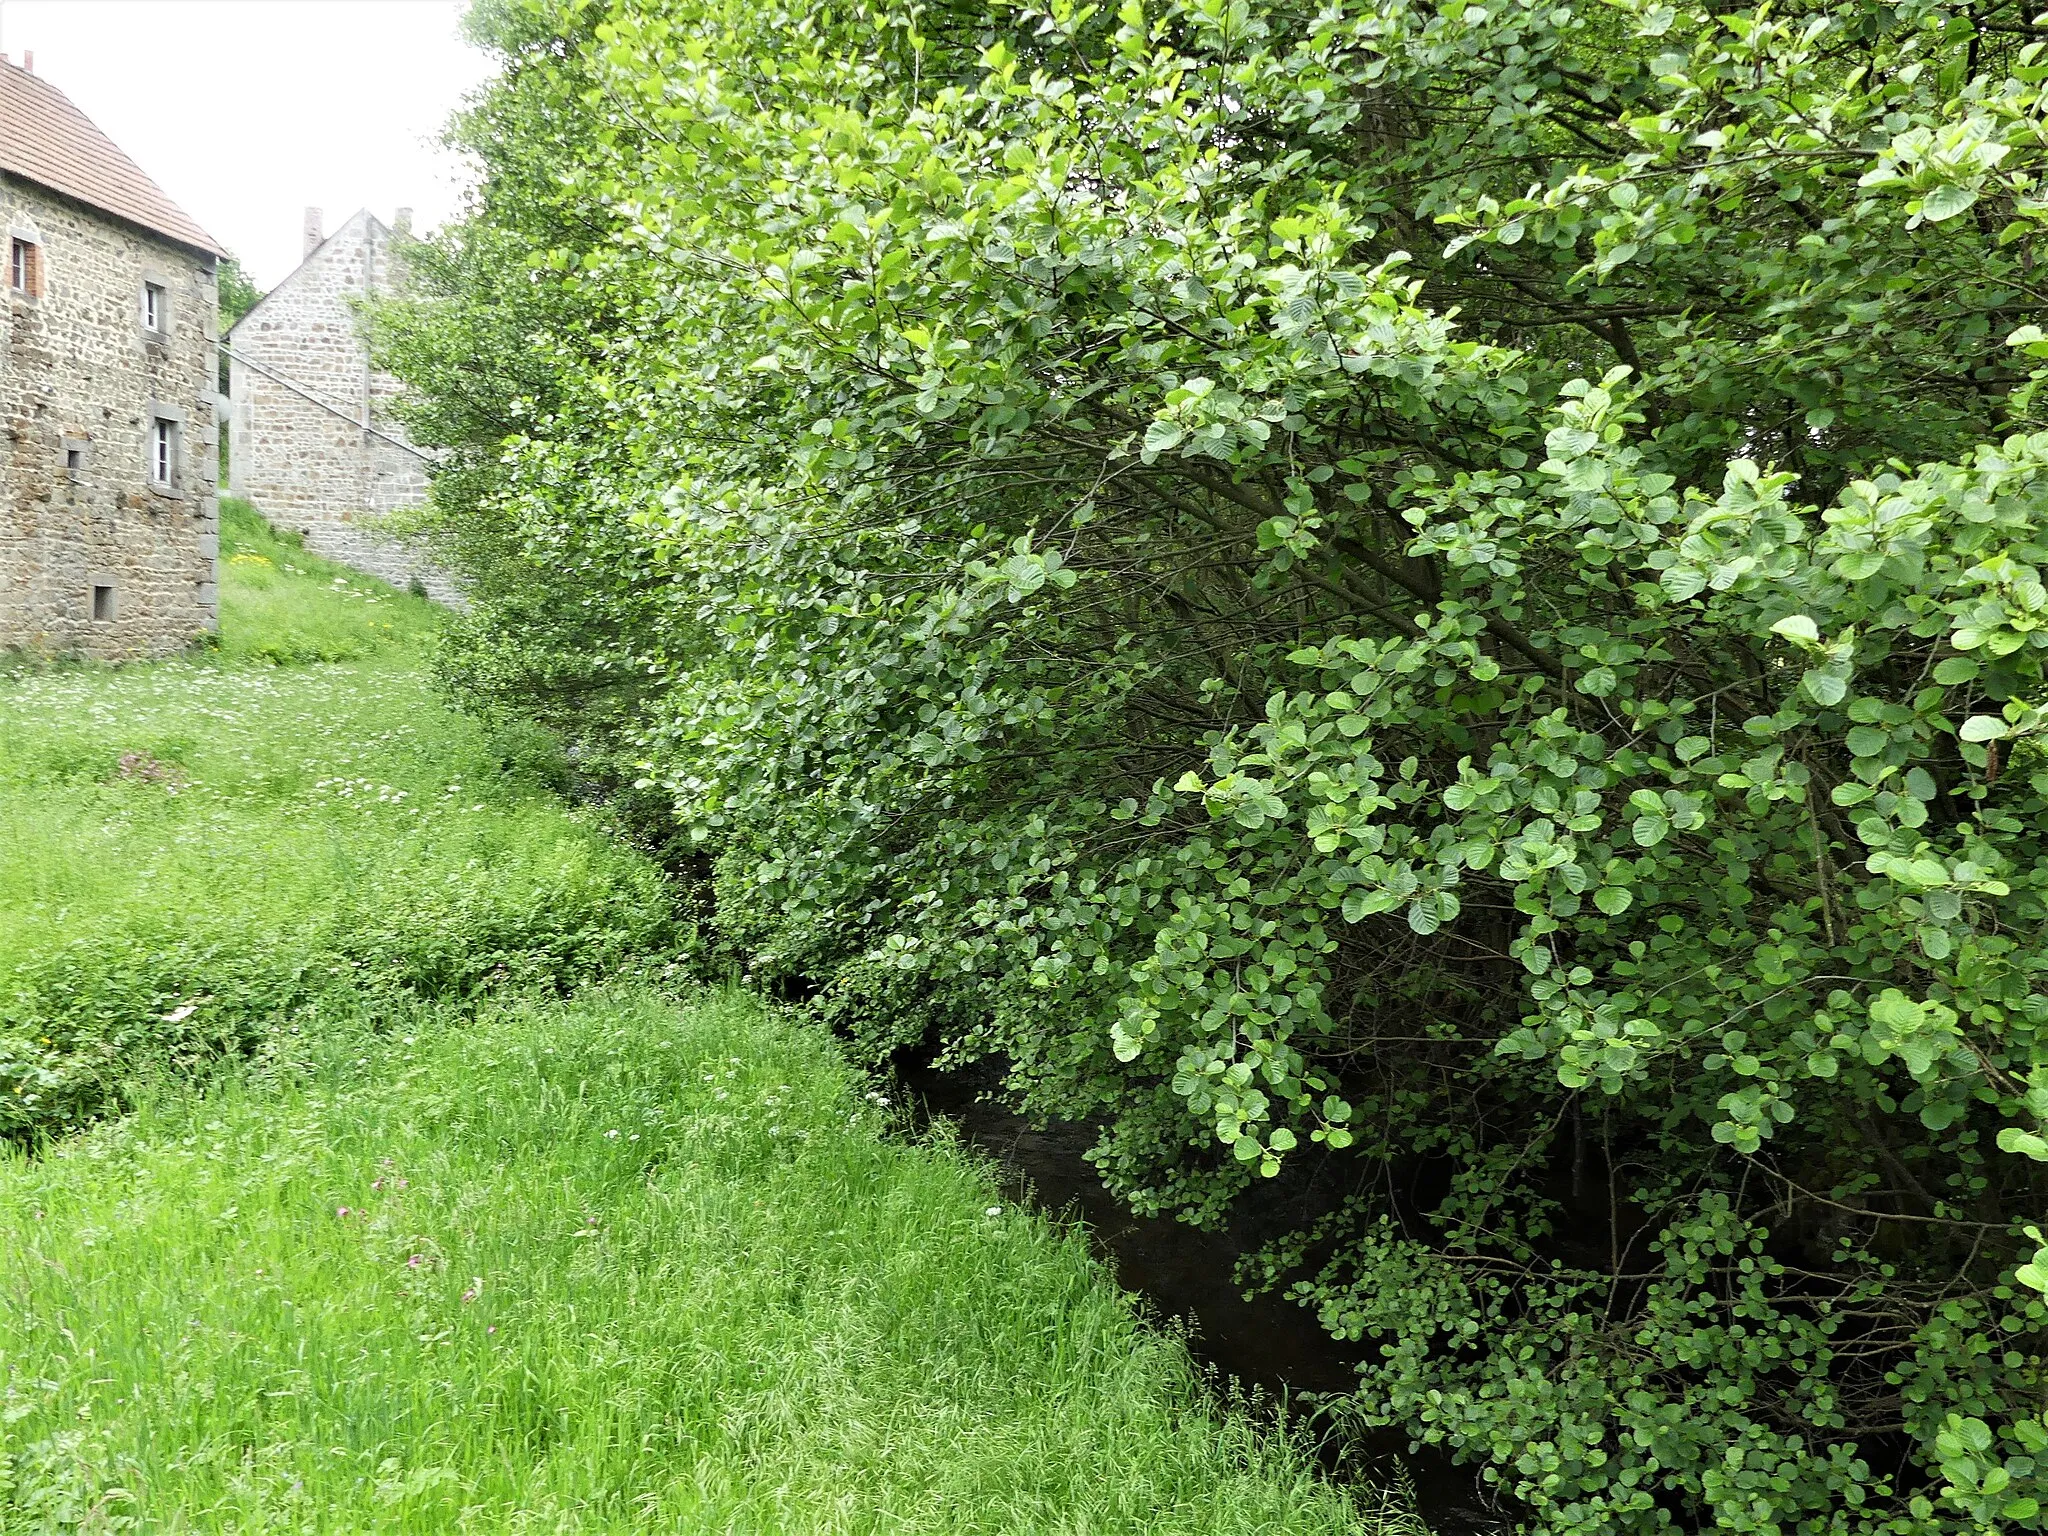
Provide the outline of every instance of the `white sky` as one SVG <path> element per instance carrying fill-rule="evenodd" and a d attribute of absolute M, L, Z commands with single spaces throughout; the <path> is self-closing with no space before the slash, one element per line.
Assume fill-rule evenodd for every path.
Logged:
<path fill-rule="evenodd" d="M 64 92 L 187 212 L 240 260 L 260 287 L 272 285 L 298 264 L 303 208 L 320 206 L 329 233 L 360 206 L 388 220 L 397 206 L 413 207 L 416 228 L 432 228 L 455 213 L 465 172 L 457 160 L 433 141 L 462 98 L 489 75 L 488 61 L 459 37 L 464 0 L 0 0 L 0 48 L 16 63 L 33 50 L 36 71 Z"/>

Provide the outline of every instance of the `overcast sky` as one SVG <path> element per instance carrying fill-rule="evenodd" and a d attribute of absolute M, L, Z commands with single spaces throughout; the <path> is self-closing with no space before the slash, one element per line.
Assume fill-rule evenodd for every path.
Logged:
<path fill-rule="evenodd" d="M 397 206 L 412 206 L 418 228 L 440 224 L 457 208 L 463 167 L 433 142 L 452 110 L 489 73 L 487 61 L 459 37 L 464 0 L 0 0 L 0 48 L 17 64 L 31 50 L 36 71 L 62 90 L 267 288 L 297 265 L 303 208 L 321 206 L 328 232 L 365 205 L 388 221 Z"/>

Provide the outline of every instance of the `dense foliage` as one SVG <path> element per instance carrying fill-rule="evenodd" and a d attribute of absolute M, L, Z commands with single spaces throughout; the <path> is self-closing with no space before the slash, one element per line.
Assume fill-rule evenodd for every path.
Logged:
<path fill-rule="evenodd" d="M 662 793 L 710 871 L 724 941 L 880 1052 L 913 1039 L 1002 1058 L 1033 1109 L 1099 1122 L 1101 1171 L 1139 1207 L 1268 1227 L 1261 1274 L 1368 1348 L 1361 1411 L 1478 1463 L 1541 1529 L 1856 1532 L 2043 1528 L 2048 1249 L 2048 850 L 2048 432 L 2037 412 L 2047 42 L 2017 6 L 1822 0 L 1720 12 L 1667 2 L 1128 0 L 1120 8 L 729 4 L 711 0 L 499 0 L 478 21 L 506 68 L 459 132 L 487 168 L 473 217 L 418 264 L 441 295 L 386 317 L 384 348 L 414 387 L 416 431 L 452 449 L 436 492 L 445 540 L 474 583 L 450 673 L 477 700 L 534 714 Z"/>

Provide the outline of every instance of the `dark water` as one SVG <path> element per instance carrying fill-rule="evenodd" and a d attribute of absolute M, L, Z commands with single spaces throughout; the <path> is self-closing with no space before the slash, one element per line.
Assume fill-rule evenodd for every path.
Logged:
<path fill-rule="evenodd" d="M 1085 1127 L 1058 1124 L 1041 1130 L 998 1102 L 984 1076 L 941 1072 L 915 1062 L 901 1062 L 897 1074 L 924 1115 L 950 1119 L 970 1143 L 999 1161 L 1010 1174 L 1013 1194 L 1046 1210 L 1080 1217 L 1098 1254 L 1112 1264 L 1119 1283 L 1186 1328 L 1194 1356 L 1215 1375 L 1249 1392 L 1290 1402 L 1289 1415 L 1315 1433 L 1312 1402 L 1303 1402 L 1302 1394 L 1344 1394 L 1353 1388 L 1356 1353 L 1324 1333 L 1311 1313 L 1269 1295 L 1247 1301 L 1231 1276 L 1244 1249 L 1230 1235 L 1198 1231 L 1169 1218 L 1135 1216 L 1106 1190 L 1083 1155 L 1093 1139 Z M 1406 1436 L 1395 1431 L 1331 1432 L 1320 1437 L 1321 1455 L 1334 1474 L 1370 1483 L 1407 1482 L 1426 1521 L 1440 1536 L 1467 1536 L 1506 1531 L 1513 1523 L 1488 1501 L 1472 1473 L 1427 1448 L 1411 1455 Z"/>

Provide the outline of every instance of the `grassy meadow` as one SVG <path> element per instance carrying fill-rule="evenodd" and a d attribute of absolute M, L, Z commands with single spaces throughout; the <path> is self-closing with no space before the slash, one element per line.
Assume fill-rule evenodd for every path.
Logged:
<path fill-rule="evenodd" d="M 70 1126 L 113 1100 L 140 1056 L 186 1064 L 246 1049 L 280 1019 L 334 997 L 351 1007 L 365 990 L 451 999 L 503 980 L 572 984 L 670 943 L 670 903 L 654 870 L 553 794 L 526 754 L 436 701 L 421 652 L 434 623 L 431 604 L 317 560 L 231 502 L 224 523 L 221 645 L 188 658 L 130 667 L 60 666 L 0 679 L 0 1137 Z"/>
<path fill-rule="evenodd" d="M 69 1532 L 1163 1533 L 1323 1533 L 1409 1529 L 1411 1518 L 1323 1482 L 1291 1440 L 1211 1402 L 1180 1343 L 1146 1325 L 1073 1233 L 1009 1205 L 988 1172 L 943 1139 L 914 1140 L 828 1039 L 734 993 L 675 1000 L 616 973 L 661 971 L 677 937 L 657 872 L 549 791 L 542 752 L 500 741 L 435 700 L 421 657 L 436 620 L 427 604 L 321 564 L 238 509 L 228 528 L 220 646 L 170 663 L 30 670 L 0 681 L 0 1536 Z"/>
<path fill-rule="evenodd" d="M 249 502 L 223 497 L 220 503 L 222 546 L 221 619 L 217 650 L 224 659 L 281 664 L 352 661 L 375 655 L 415 651 L 436 625 L 434 604 L 309 553 L 297 537 L 275 531 Z"/>

